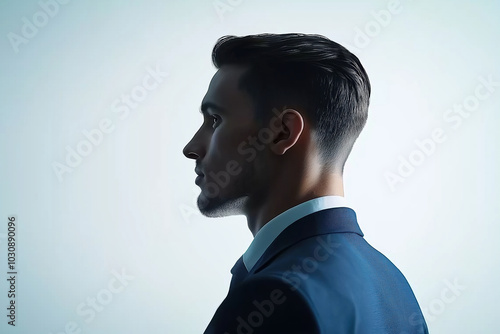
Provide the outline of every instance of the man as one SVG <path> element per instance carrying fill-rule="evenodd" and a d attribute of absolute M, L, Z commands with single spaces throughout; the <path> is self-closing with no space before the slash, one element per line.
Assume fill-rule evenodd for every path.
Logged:
<path fill-rule="evenodd" d="M 217 70 L 202 103 L 203 124 L 183 150 L 184 155 L 196 161 L 196 184 L 202 189 L 196 203 L 203 215 L 210 217 L 244 214 L 254 239 L 247 250 L 231 270 L 233 276 L 227 296 L 218 309 L 204 333 L 429 333 L 417 301 L 405 277 L 389 260 L 366 242 L 357 223 L 355 212 L 345 203 L 342 178 L 344 165 L 354 143 L 366 122 L 371 88 L 368 77 L 358 58 L 340 45 L 322 36 L 301 34 L 263 34 L 243 37 L 224 36 L 216 44 L 211 55 Z"/>

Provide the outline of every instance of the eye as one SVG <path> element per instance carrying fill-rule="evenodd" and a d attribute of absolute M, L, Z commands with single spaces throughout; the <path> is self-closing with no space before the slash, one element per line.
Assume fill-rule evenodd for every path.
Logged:
<path fill-rule="evenodd" d="M 220 116 L 216 115 L 211 115 L 211 117 L 213 120 L 212 127 L 215 128 L 219 125 L 221 120 Z"/>

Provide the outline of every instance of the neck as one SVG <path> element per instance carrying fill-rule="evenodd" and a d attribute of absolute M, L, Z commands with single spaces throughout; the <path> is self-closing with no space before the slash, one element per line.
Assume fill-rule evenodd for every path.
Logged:
<path fill-rule="evenodd" d="M 290 182 L 290 180 L 296 180 L 293 175 L 286 175 L 292 172 L 280 174 L 270 186 L 266 196 L 260 196 L 260 198 L 254 201 L 255 205 L 249 205 L 246 214 L 248 226 L 254 237 L 260 229 L 272 219 L 281 213 L 299 204 L 315 198 L 329 195 L 344 196 L 343 183 L 342 175 L 333 173 L 309 173 L 307 177 L 300 183 Z"/>

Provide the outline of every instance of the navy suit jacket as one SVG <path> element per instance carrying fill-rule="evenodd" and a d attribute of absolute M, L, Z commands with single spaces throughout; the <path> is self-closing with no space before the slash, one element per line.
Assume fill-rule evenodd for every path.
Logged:
<path fill-rule="evenodd" d="M 392 262 L 366 242 L 358 225 L 355 212 L 351 208 L 340 207 L 318 211 L 303 217 L 286 228 L 273 242 L 248 273 L 241 257 L 231 271 L 233 275 L 228 294 L 206 329 L 205 334 L 308 333 L 364 333 L 372 334 L 385 333 L 405 334 L 429 332 L 420 308 L 409 284 L 403 275 Z"/>

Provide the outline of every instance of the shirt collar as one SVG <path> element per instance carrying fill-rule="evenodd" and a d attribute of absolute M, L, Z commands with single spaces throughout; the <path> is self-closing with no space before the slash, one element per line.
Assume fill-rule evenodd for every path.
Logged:
<path fill-rule="evenodd" d="M 281 232 L 296 221 L 306 216 L 315 212 L 327 209 L 339 207 L 346 207 L 346 199 L 342 196 L 332 196 L 334 195 L 320 197 L 301 203 L 285 211 L 272 219 L 259 230 L 245 253 L 243 255 L 243 262 L 247 270 L 250 271 L 271 244 Z"/>

